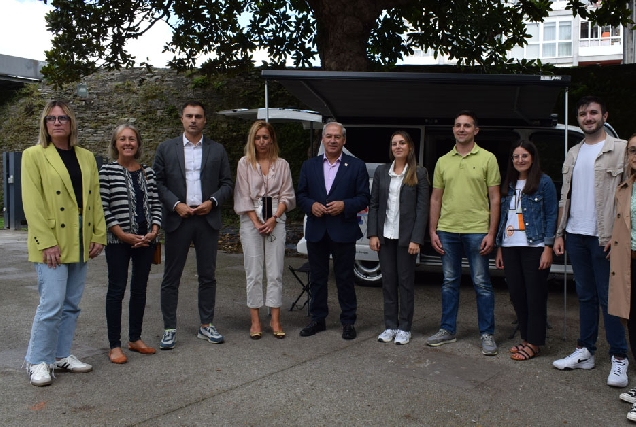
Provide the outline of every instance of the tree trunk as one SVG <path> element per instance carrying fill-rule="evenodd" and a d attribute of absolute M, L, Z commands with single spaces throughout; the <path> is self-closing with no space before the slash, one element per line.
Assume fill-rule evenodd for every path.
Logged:
<path fill-rule="evenodd" d="M 313 12 L 316 23 L 316 44 L 321 61 L 322 69 L 330 71 L 366 71 L 369 67 L 369 60 L 367 54 L 367 47 L 372 29 L 383 10 L 390 7 L 398 7 L 413 0 L 306 0 Z"/>

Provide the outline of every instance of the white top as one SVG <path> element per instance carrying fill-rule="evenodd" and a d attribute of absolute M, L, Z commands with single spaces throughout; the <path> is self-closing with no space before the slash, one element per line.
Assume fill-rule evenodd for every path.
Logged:
<path fill-rule="evenodd" d="M 393 162 L 388 173 L 391 178 L 389 188 L 389 193 L 387 203 L 387 210 L 383 234 L 385 238 L 394 239 L 399 239 L 399 199 L 400 191 L 404 177 L 408 167 L 409 166 L 405 164 L 403 171 L 399 175 L 394 172 L 395 162 Z"/>
<path fill-rule="evenodd" d="M 595 202 L 595 162 L 605 144 L 604 140 L 594 144 L 582 144 L 573 170 L 571 195 L 570 212 L 566 228 L 566 232 L 577 234 L 593 236 L 598 236 L 597 222 Z"/>
<path fill-rule="evenodd" d="M 187 195 L 185 203 L 189 206 L 195 207 L 203 203 L 201 180 L 200 181 L 202 158 L 202 143 L 203 137 L 198 141 L 196 145 L 190 142 L 186 137 L 184 132 L 183 137 L 185 164 L 185 175 L 186 179 Z"/>
<path fill-rule="evenodd" d="M 502 247 L 509 247 L 530 246 L 535 247 L 540 246 L 544 246 L 544 242 L 538 242 L 531 244 L 528 243 L 525 228 L 525 223 L 523 217 L 523 213 L 521 205 L 521 201 L 522 193 L 526 183 L 526 180 L 517 180 L 515 188 L 515 193 L 510 202 L 505 230 L 502 243 Z"/>

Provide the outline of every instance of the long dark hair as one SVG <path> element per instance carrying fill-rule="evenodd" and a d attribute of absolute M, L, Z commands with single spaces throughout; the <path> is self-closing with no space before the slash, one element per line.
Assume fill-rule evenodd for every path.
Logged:
<path fill-rule="evenodd" d="M 529 194 L 533 193 L 538 190 L 541 177 L 543 174 L 540 167 L 540 161 L 538 151 L 536 147 L 532 142 L 525 140 L 521 140 L 513 144 L 508 161 L 508 167 L 505 179 L 503 183 L 501 192 L 504 197 L 508 195 L 509 186 L 516 183 L 519 178 L 519 172 L 515 169 L 512 156 L 516 148 L 520 147 L 526 150 L 532 157 L 532 163 L 528 171 L 528 176 L 522 193 Z"/>
<path fill-rule="evenodd" d="M 418 184 L 417 171 L 417 162 L 415 156 L 415 146 L 413 141 L 408 132 L 402 130 L 398 130 L 391 135 L 390 141 L 397 135 L 402 136 L 407 144 L 409 151 L 407 156 L 406 163 L 408 166 L 406 174 L 403 180 L 403 184 L 406 185 L 413 186 Z M 395 159 L 393 155 L 390 142 L 389 150 L 389 156 L 392 161 Z"/>

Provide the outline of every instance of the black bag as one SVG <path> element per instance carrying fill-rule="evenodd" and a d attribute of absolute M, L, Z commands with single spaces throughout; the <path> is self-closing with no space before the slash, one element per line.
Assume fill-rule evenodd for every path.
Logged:
<path fill-rule="evenodd" d="M 264 196 L 261 198 L 262 204 L 262 215 L 263 221 L 266 221 L 273 216 L 272 207 L 272 197 L 268 196 Z"/>

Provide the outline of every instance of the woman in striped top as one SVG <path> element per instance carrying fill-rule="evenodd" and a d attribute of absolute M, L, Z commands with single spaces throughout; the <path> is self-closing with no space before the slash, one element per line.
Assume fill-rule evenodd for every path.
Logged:
<path fill-rule="evenodd" d="M 141 154 L 142 142 L 139 132 L 134 126 L 126 124 L 117 127 L 113 133 L 109 147 L 110 157 L 116 161 L 103 165 L 100 171 L 100 190 L 106 223 L 108 230 L 106 256 L 108 268 L 108 289 L 106 299 L 106 314 L 110 347 L 109 356 L 111 362 L 119 364 L 126 363 L 127 359 L 121 348 L 121 323 L 122 303 L 128 279 L 128 266 L 132 259 L 132 267 L 129 312 L 129 350 L 145 354 L 155 354 L 155 349 L 148 346 L 141 340 L 142 324 L 146 301 L 146 289 L 157 236 L 161 223 L 161 206 L 158 196 L 154 171 L 149 167 L 141 164 L 137 161 Z"/>

